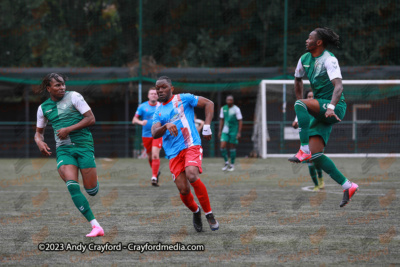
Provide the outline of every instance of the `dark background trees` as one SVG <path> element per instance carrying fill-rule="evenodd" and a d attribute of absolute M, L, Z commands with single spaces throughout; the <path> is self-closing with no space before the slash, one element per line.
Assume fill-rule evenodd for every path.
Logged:
<path fill-rule="evenodd" d="M 247 67 L 283 66 L 283 41 L 284 1 L 276 0 L 216 0 L 193 1 L 185 0 L 143 0 L 143 56 L 159 65 L 169 67 Z M 4 67 L 49 67 L 122 66 L 136 63 L 138 56 L 138 0 L 91 0 L 79 1 L 57 0 L 9 0 L 0 2 L 0 65 Z M 367 0 L 345 1 L 311 0 L 307 1 L 289 0 L 288 25 L 288 66 L 294 66 L 304 49 L 305 40 L 312 29 L 319 26 L 329 26 L 341 36 L 341 49 L 331 49 L 340 58 L 341 65 L 400 65 L 400 3 L 395 1 L 381 1 Z"/>

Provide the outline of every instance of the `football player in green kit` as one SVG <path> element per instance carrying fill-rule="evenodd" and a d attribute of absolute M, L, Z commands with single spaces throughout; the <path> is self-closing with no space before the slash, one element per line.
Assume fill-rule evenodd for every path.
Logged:
<path fill-rule="evenodd" d="M 295 92 L 297 100 L 294 107 L 298 120 L 300 139 L 301 144 L 299 152 L 288 160 L 297 163 L 309 160 L 313 161 L 316 167 L 320 168 L 331 176 L 336 182 L 342 186 L 344 193 L 340 207 L 344 207 L 358 190 L 358 185 L 349 181 L 336 167 L 332 160 L 325 156 L 323 153 L 331 132 L 333 124 L 341 121 L 345 114 L 347 106 L 344 99 L 341 73 L 338 61 L 334 55 L 326 49 L 329 45 L 338 47 L 339 43 L 339 37 L 335 32 L 328 28 L 317 28 L 310 33 L 306 43 L 306 54 L 302 55 L 298 62 L 295 72 Z M 303 93 L 303 85 L 302 78 L 306 73 L 314 95 L 314 99 L 302 99 Z M 311 120 L 309 114 L 313 116 Z"/>
<path fill-rule="evenodd" d="M 80 170 L 82 176 L 83 184 L 87 193 L 92 196 L 96 195 L 99 189 L 96 167 L 94 156 L 94 147 L 92 135 L 88 127 L 95 123 L 95 118 L 89 106 L 83 98 L 81 94 L 73 91 L 66 91 L 65 81 L 66 79 L 63 75 L 56 73 L 50 73 L 44 78 L 41 85 L 41 89 L 49 91 L 50 97 L 40 105 L 37 112 L 37 120 L 36 131 L 34 139 L 39 149 L 44 156 L 49 156 L 52 154 L 51 150 L 44 141 L 44 131 L 48 122 L 52 123 L 56 143 L 57 165 L 58 171 L 62 179 L 66 184 L 68 190 L 75 205 L 92 226 L 92 230 L 86 237 L 104 236 L 104 231 L 95 218 L 92 212 L 86 197 L 81 193 L 78 177 L 78 171 Z"/>
<path fill-rule="evenodd" d="M 234 99 L 232 95 L 228 95 L 226 99 L 227 105 L 221 107 L 220 114 L 219 136 L 221 143 L 221 153 L 224 159 L 225 163 L 224 167 L 221 169 L 224 171 L 234 171 L 234 165 L 236 157 L 236 149 L 235 147 L 238 143 L 239 138 L 241 137 L 242 123 L 242 119 L 243 119 L 240 108 L 234 104 Z M 231 164 L 229 164 L 227 153 L 227 143 L 230 143 L 229 149 L 231 161 Z"/>

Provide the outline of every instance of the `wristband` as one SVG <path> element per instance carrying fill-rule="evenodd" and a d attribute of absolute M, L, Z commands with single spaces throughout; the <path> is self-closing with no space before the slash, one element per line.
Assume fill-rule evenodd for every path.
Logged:
<path fill-rule="evenodd" d="M 204 125 L 203 127 L 202 134 L 205 135 L 210 135 L 212 134 L 211 130 L 210 125 Z"/>
<path fill-rule="evenodd" d="M 328 104 L 327 108 L 330 109 L 334 110 L 335 109 L 335 105 L 332 104 Z"/>

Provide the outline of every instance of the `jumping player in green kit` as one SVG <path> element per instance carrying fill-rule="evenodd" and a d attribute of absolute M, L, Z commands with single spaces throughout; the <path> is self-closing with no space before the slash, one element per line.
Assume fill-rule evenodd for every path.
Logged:
<path fill-rule="evenodd" d="M 66 184 L 67 188 L 76 207 L 92 225 L 92 230 L 86 237 L 104 236 L 104 231 L 93 215 L 86 197 L 82 194 L 78 180 L 78 170 L 80 170 L 82 176 L 83 184 L 87 193 L 92 196 L 96 195 L 99 189 L 96 167 L 94 156 L 94 147 L 92 135 L 88 127 L 95 123 L 95 118 L 89 106 L 83 98 L 81 94 L 73 91 L 66 91 L 65 81 L 66 79 L 63 75 L 56 73 L 50 73 L 44 78 L 41 85 L 41 89 L 49 91 L 50 97 L 40 105 L 37 112 L 37 125 L 35 137 L 35 141 L 39 149 L 44 156 L 49 156 L 52 154 L 51 150 L 44 141 L 44 131 L 48 122 L 52 123 L 56 142 L 57 164 L 58 171 L 61 177 Z"/>
<path fill-rule="evenodd" d="M 301 56 L 295 71 L 295 92 L 297 100 L 294 106 L 298 121 L 301 146 L 297 154 L 288 160 L 295 163 L 311 160 L 314 162 L 315 166 L 320 168 L 331 176 L 338 184 L 342 185 L 344 192 L 343 198 L 340 207 L 344 207 L 358 190 L 358 185 L 349 181 L 336 167 L 334 163 L 327 157 L 323 153 L 331 132 L 333 124 L 341 121 L 345 114 L 347 105 L 346 105 L 343 93 L 342 78 L 338 61 L 334 55 L 326 49 L 328 45 L 339 46 L 339 36 L 329 28 L 317 28 L 310 33 L 306 43 L 306 49 L 307 53 Z M 302 99 L 303 93 L 303 86 L 302 77 L 306 74 L 310 82 L 311 87 L 314 94 L 314 99 Z M 310 121 L 309 113 L 313 116 Z"/>

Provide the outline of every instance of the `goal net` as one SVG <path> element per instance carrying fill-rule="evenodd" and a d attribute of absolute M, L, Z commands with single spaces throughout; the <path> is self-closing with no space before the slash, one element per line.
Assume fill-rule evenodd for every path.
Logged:
<path fill-rule="evenodd" d="M 334 125 L 325 152 L 331 156 L 346 157 L 373 157 L 400 156 L 400 80 L 343 80 L 344 94 L 347 106 L 346 114 L 342 121 Z M 273 157 L 287 157 L 296 153 L 299 148 L 299 132 L 291 126 L 295 118 L 294 105 L 296 100 L 294 90 L 294 80 L 261 80 L 255 110 L 255 120 L 252 139 L 255 147 L 262 158 Z M 303 94 L 311 89 L 308 80 L 303 80 L 304 86 Z"/>

